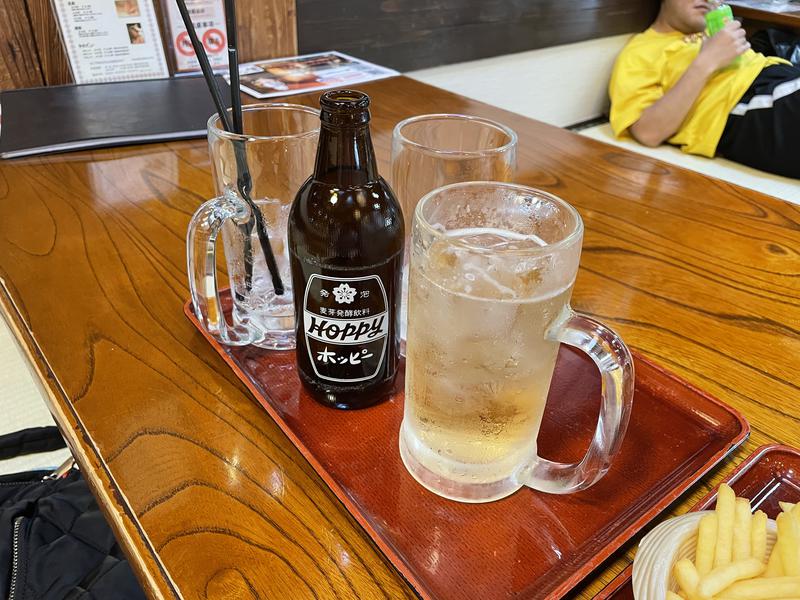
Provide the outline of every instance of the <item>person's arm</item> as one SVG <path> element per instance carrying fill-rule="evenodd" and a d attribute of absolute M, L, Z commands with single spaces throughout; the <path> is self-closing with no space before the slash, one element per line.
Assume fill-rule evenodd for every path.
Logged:
<path fill-rule="evenodd" d="M 740 23 L 736 21 L 732 21 L 716 34 L 705 42 L 697 56 L 676 84 L 657 101 L 642 112 L 640 118 L 630 127 L 629 131 L 637 141 L 644 145 L 652 147 L 658 146 L 677 132 L 710 77 L 719 69 L 726 66 L 750 47 Z"/>

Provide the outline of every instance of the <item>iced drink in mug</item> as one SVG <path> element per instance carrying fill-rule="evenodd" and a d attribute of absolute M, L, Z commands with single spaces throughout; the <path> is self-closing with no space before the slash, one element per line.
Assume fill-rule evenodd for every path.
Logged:
<path fill-rule="evenodd" d="M 605 474 L 625 432 L 632 402 L 634 368 L 629 352 L 617 335 L 601 324 L 571 311 L 569 302 L 579 263 L 583 226 L 577 211 L 562 200 L 534 189 L 504 183 L 476 182 L 449 185 L 429 193 L 418 205 L 413 223 L 407 351 L 405 412 L 400 434 L 401 456 L 412 475 L 427 488 L 445 497 L 475 503 L 501 498 L 526 485 L 548 492 L 565 493 L 589 487 Z M 603 378 L 603 399 L 599 429 L 584 460 L 576 465 L 553 463 L 537 456 L 537 439 L 560 342 L 585 350 L 595 360 Z"/>

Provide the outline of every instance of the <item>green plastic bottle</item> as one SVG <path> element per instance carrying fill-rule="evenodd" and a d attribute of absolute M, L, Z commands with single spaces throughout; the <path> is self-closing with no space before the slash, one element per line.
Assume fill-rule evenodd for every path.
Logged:
<path fill-rule="evenodd" d="M 705 17 L 709 36 L 713 36 L 723 28 L 727 22 L 733 21 L 733 13 L 731 7 L 726 4 L 720 4 L 708 12 Z"/>
<path fill-rule="evenodd" d="M 724 28 L 725 24 L 734 20 L 732 9 L 728 4 L 719 4 L 711 10 L 705 15 L 708 36 L 712 36 Z M 728 67 L 738 67 L 741 61 L 741 57 L 736 57 Z"/>

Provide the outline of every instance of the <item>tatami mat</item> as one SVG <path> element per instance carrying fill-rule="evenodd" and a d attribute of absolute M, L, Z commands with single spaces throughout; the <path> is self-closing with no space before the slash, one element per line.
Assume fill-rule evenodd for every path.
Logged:
<path fill-rule="evenodd" d="M 666 145 L 655 148 L 645 147 L 632 140 L 618 140 L 614 136 L 609 123 L 605 123 L 577 132 L 594 139 L 628 149 L 654 158 L 733 183 L 742 187 L 758 191 L 800 205 L 800 180 L 792 179 L 771 174 L 744 166 L 721 158 L 710 159 L 686 154 L 676 147 Z"/>
<path fill-rule="evenodd" d="M 0 435 L 26 428 L 53 425 L 53 419 L 23 355 L 4 318 L 0 315 Z M 16 473 L 27 470 L 56 467 L 70 457 L 67 449 L 8 460 L 0 461 L 0 474 Z"/>

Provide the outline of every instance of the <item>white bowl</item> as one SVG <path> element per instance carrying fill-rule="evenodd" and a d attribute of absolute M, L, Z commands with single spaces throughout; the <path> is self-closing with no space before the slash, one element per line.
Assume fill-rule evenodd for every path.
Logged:
<path fill-rule="evenodd" d="M 633 564 L 632 583 L 635 600 L 665 600 L 667 590 L 678 593 L 679 589 L 672 572 L 674 563 L 684 558 L 695 559 L 696 539 L 700 519 L 712 511 L 703 511 L 690 513 L 669 519 L 652 530 L 641 541 Z M 769 519 L 767 523 L 767 555 L 768 557 L 777 538 L 776 521 Z"/>

